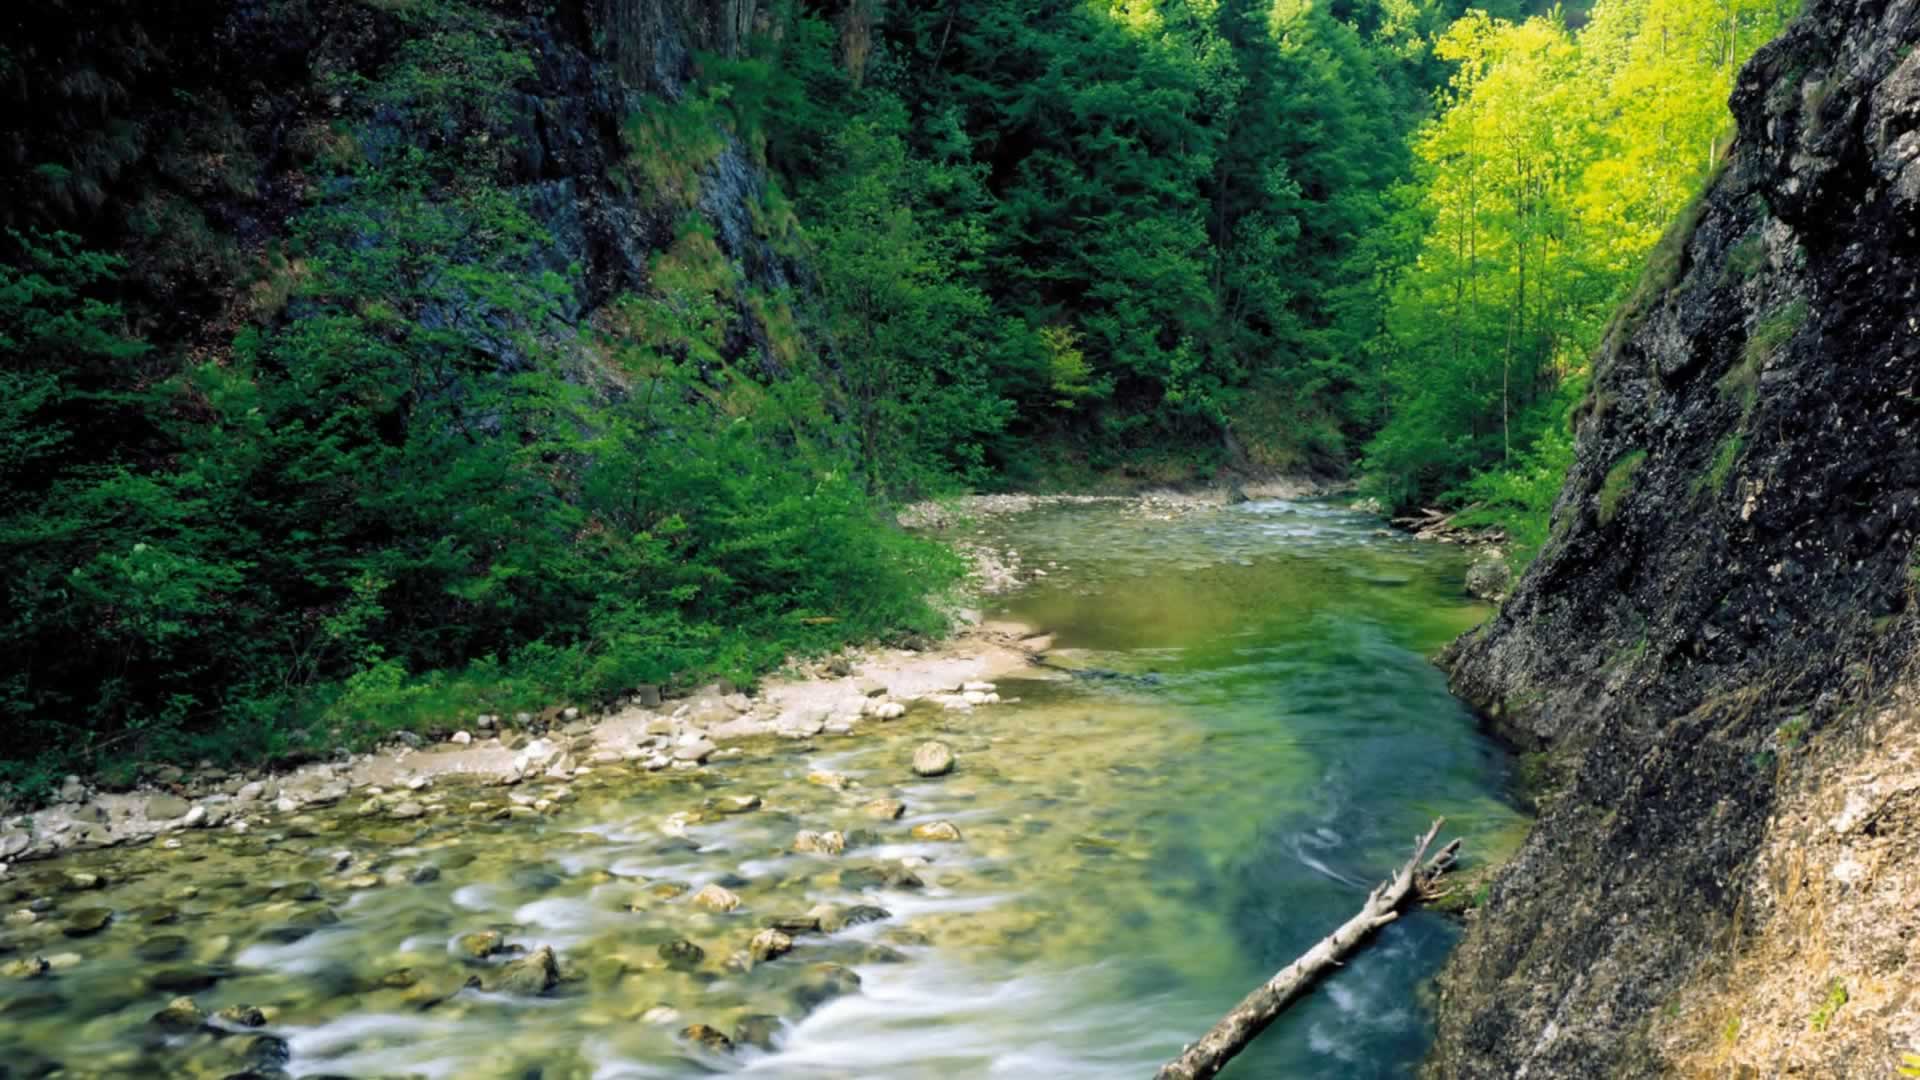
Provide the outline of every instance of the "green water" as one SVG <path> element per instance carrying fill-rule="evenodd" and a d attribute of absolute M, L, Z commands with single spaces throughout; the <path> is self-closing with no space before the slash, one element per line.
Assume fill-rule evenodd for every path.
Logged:
<path fill-rule="evenodd" d="M 1004 601 L 1004 613 L 1054 632 L 1057 670 L 999 684 L 1009 703 L 960 714 L 919 707 L 902 720 L 804 744 L 774 742 L 694 775 L 603 769 L 571 783 L 520 789 L 563 798 L 545 814 L 496 820 L 507 789 L 443 790 L 445 810 L 412 822 L 358 818 L 349 804 L 238 836 L 215 833 L 25 867 L 0 885 L 7 912 L 37 900 L 52 910 L 0 926 L 0 962 L 38 954 L 56 961 L 51 974 L 0 984 L 0 1075 L 474 1077 L 611 1080 L 740 1072 L 782 1077 L 1105 1077 L 1146 1075 L 1260 980 L 1348 916 L 1432 816 L 1445 814 L 1473 852 L 1510 845 L 1520 818 L 1502 798 L 1506 766 L 1423 658 L 1485 613 L 1460 596 L 1461 554 L 1379 533 L 1377 521 L 1318 504 L 1259 502 L 1156 521 L 1116 505 L 1045 510 L 985 524 L 1048 576 Z M 1442 918 L 1418 912 L 1386 928 L 1378 942 L 1267 1033 L 1228 1075 L 1366 1077 L 1406 1074 L 1429 1038 L 1419 990 L 1458 932 Z M 796 935 L 794 952 L 743 971 L 726 963 L 769 919 L 825 903 L 877 905 L 888 917 L 828 934 Z M 489 929 L 513 946 L 555 949 L 563 980 L 540 996 L 499 991 L 503 959 L 467 959 L 460 938 Z M 206 1010 L 258 1006 L 267 1022 L 168 1030 L 148 1018 L 182 991 Z M 960 758 L 954 775 L 920 780 L 906 766 L 914 747 L 931 736 L 948 741 Z M 680 1035 L 693 1022 L 731 1033 L 760 1025 L 762 1042 L 717 1054 Z M 790 853 L 797 829 L 848 831 L 855 845 L 840 857 Z M 737 912 L 704 912 L 686 896 L 713 881 L 741 896 Z M 961 843 L 915 842 L 910 826 L 942 819 L 959 826 Z M 89 937 L 62 933 L 86 907 L 112 911 L 113 922 Z M 669 966 L 659 947 L 684 938 L 705 952 L 687 971 Z M 861 807 L 884 795 L 908 804 L 901 821 L 873 821 Z M 717 814 L 714 800 L 750 792 L 764 801 L 750 813 Z M 858 784 L 840 792 L 806 778 L 827 769 Z M 66 874 L 100 872 L 105 887 L 75 892 Z"/>

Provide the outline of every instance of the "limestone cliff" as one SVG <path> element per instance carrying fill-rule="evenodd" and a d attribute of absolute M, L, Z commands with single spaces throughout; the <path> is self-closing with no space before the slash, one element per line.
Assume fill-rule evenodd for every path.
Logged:
<path fill-rule="evenodd" d="M 1742 960 L 1790 930 L 1776 889 L 1781 831 L 1888 752 L 1882 703 L 1914 654 L 1915 543 L 1920 534 L 1920 41 L 1920 4 L 1910 0 L 1812 0 L 1801 18 L 1742 71 L 1732 103 L 1739 130 L 1722 174 L 1661 250 L 1597 357 L 1592 393 L 1576 417 L 1578 454 L 1555 511 L 1553 538 L 1497 617 L 1444 656 L 1454 687 L 1522 747 L 1539 749 L 1553 782 L 1526 846 L 1502 873 L 1442 978 L 1439 1037 L 1428 1071 L 1441 1077 L 1650 1075 L 1741 1063 L 1770 1075 L 1796 1061 L 1818 1075 L 1888 1076 L 1918 1035 L 1910 991 L 1889 990 L 1873 1009 L 1843 1004 L 1788 1058 L 1707 1052 L 1672 1035 L 1684 1026 L 1738 1049 L 1744 1038 L 1718 998 Z M 1910 904 L 1867 928 L 1886 948 L 1860 950 L 1859 970 L 1788 972 L 1817 997 L 1836 985 L 1920 985 L 1920 922 Z M 1838 904 L 1864 902 L 1875 877 L 1812 881 Z M 1875 866 L 1880 884 L 1913 879 L 1910 845 Z M 1898 817 L 1897 783 L 1861 796 Z M 1819 1002 L 1793 1022 L 1811 1032 Z"/>

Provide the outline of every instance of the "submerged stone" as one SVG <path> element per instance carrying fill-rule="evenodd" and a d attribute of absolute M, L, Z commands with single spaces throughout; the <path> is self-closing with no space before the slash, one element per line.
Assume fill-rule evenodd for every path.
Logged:
<path fill-rule="evenodd" d="M 809 1011 L 836 998 L 858 992 L 861 985 L 861 978 L 850 969 L 838 963 L 820 963 L 808 968 L 803 979 L 789 991 L 790 998 L 802 1011 Z"/>
<path fill-rule="evenodd" d="M 182 994 L 203 991 L 216 985 L 225 973 L 206 967 L 178 967 L 162 969 L 148 976 L 146 985 L 155 990 Z"/>
<path fill-rule="evenodd" d="M 735 1044 L 755 1047 L 767 1051 L 776 1049 L 775 1040 L 783 1021 L 779 1017 L 769 1014 L 748 1014 L 737 1020 L 732 1039 Z"/>
<path fill-rule="evenodd" d="M 91 936 L 104 930 L 113 921 L 113 911 L 105 908 L 86 908 L 75 912 L 62 927 L 62 932 L 66 937 L 75 938 Z"/>
<path fill-rule="evenodd" d="M 135 954 L 139 959 L 149 962 L 159 962 L 176 959 L 185 953 L 191 944 L 186 936 L 169 934 L 150 937 L 135 948 Z"/>
<path fill-rule="evenodd" d="M 696 968 L 705 958 L 705 950 L 698 945 L 686 939 L 677 939 L 658 946 L 658 955 L 671 968 L 684 971 Z"/>

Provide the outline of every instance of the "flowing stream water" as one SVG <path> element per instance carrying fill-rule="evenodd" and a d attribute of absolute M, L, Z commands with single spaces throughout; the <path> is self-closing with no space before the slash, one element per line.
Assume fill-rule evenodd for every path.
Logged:
<path fill-rule="evenodd" d="M 1444 814 L 1472 857 L 1510 848 L 1523 821 L 1504 796 L 1508 767 L 1425 658 L 1486 613 L 1461 595 L 1462 553 L 1382 531 L 1377 520 L 1321 503 L 1259 501 L 1154 519 L 1134 504 L 1050 507 L 965 528 L 1010 543 L 1047 576 L 1000 601 L 1001 613 L 1054 633 L 1053 668 L 998 685 L 1005 702 L 963 714 L 926 708 L 850 736 L 777 743 L 693 773 L 602 770 L 572 783 L 546 814 L 500 818 L 498 787 L 451 799 L 449 812 L 412 821 L 358 817 L 349 803 L 243 836 L 214 832 L 21 867 L 0 886 L 6 909 L 42 908 L 0 925 L 0 962 L 44 956 L 52 969 L 34 978 L 0 978 L 0 1077 L 332 1076 L 602 1080 L 737 1073 L 794 1078 L 1145 1077 L 1268 975 L 1351 914 L 1432 817 Z M 1422 989 L 1459 933 L 1444 917 L 1418 911 L 1387 927 L 1374 944 L 1275 1025 L 1229 1071 L 1231 1077 L 1405 1075 L 1429 1040 Z M 800 919 L 825 902 L 828 932 L 794 932 L 791 953 L 751 965 L 737 956 L 770 919 Z M 923 780 L 907 767 L 915 745 L 942 738 L 959 757 L 952 775 Z M 845 854 L 794 854 L 799 829 L 845 831 Z M 734 912 L 705 911 L 688 898 L 712 882 L 741 897 Z M 154 1015 L 184 994 L 210 1017 L 169 1023 Z M 915 841 L 909 828 L 941 820 L 958 826 L 959 841 Z M 866 805 L 880 797 L 906 803 L 900 820 L 876 820 Z M 684 1034 L 695 1023 L 733 1038 L 730 1050 Z M 543 968 L 524 957 L 544 945 L 558 956 L 558 982 Z M 852 781 L 843 791 L 807 778 L 825 770 Z M 727 801 L 749 794 L 758 808 L 733 814 Z"/>

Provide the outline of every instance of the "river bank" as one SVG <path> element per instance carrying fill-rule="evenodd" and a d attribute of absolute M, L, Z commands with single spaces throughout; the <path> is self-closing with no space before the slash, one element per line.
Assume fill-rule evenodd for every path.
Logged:
<path fill-rule="evenodd" d="M 1301 497 L 1319 492 L 1311 482 L 1281 479 L 1234 489 L 1142 492 L 1130 495 L 987 495 L 913 504 L 898 514 L 902 528 L 941 533 L 968 558 L 973 571 L 963 591 L 949 602 L 953 633 L 918 649 L 858 648 L 834 657 L 793 661 L 749 695 L 725 684 L 710 684 L 663 703 L 655 690 L 636 695 L 620 708 L 598 714 L 560 703 L 540 713 L 447 718 L 451 740 L 431 742 L 409 731 L 385 747 L 289 769 L 158 768 L 159 782 L 128 791 L 103 790 L 83 777 L 69 776 L 53 804 L 0 821 L 0 878 L 14 865 L 73 851 L 145 842 L 189 829 L 224 828 L 244 833 L 309 806 L 326 806 L 376 788 L 378 798 L 451 776 L 510 785 L 536 775 L 559 779 L 598 767 L 697 768 L 712 754 L 735 755 L 740 744 L 768 734 L 800 739 L 822 733 L 849 734 L 860 724 L 896 719 L 918 703 L 954 710 L 987 705 L 965 687 L 1028 669 L 1049 643 L 1036 629 L 1004 621 L 981 622 L 980 603 L 1049 573 L 1045 566 L 1026 566 L 1015 544 L 981 542 L 975 524 L 1052 506 L 1105 506 L 1144 520 L 1165 520 L 1241 498 Z M 432 812 L 438 799 L 411 799 Z"/>

